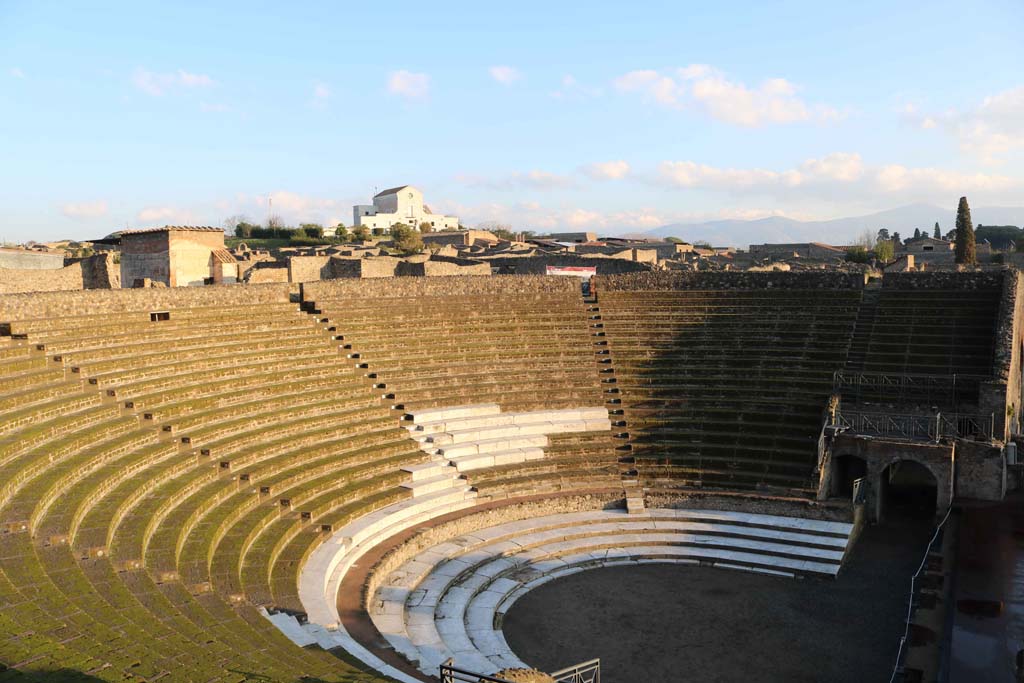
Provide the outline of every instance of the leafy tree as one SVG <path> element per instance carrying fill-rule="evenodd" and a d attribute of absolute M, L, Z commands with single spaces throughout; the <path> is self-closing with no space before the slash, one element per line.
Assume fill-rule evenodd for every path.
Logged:
<path fill-rule="evenodd" d="M 419 225 L 419 231 L 424 234 L 433 232 L 433 227 L 429 221 L 422 221 Z"/>
<path fill-rule="evenodd" d="M 683 244 L 686 242 L 680 238 L 673 236 L 669 236 L 665 238 L 665 241 L 675 244 Z"/>
<path fill-rule="evenodd" d="M 984 226 L 979 224 L 975 230 L 975 236 L 976 242 L 986 241 L 990 243 L 993 249 L 1003 250 L 1012 247 L 1018 239 L 1024 237 L 1024 232 L 1016 226 L 1007 225 L 1001 226 L 994 225 Z"/>
<path fill-rule="evenodd" d="M 300 230 L 304 231 L 305 235 L 311 238 L 318 239 L 322 239 L 324 235 L 324 229 L 322 225 L 314 223 L 304 223 L 300 225 Z"/>
<path fill-rule="evenodd" d="M 846 251 L 845 260 L 852 263 L 860 263 L 865 264 L 870 262 L 871 258 L 871 253 L 864 246 L 858 245 L 852 247 Z"/>
<path fill-rule="evenodd" d="M 346 227 L 342 223 L 338 223 L 335 229 L 334 233 L 336 237 L 343 239 L 348 236 L 348 231 Z"/>
<path fill-rule="evenodd" d="M 894 246 L 898 246 L 904 244 L 898 232 L 892 232 L 892 239 Z"/>
<path fill-rule="evenodd" d="M 966 197 L 960 197 L 956 220 L 955 255 L 956 264 L 976 265 L 976 249 L 975 238 L 969 206 Z"/>
<path fill-rule="evenodd" d="M 421 234 L 416 230 L 402 223 L 397 223 L 390 228 L 391 241 L 396 249 L 405 254 L 419 253 L 423 250 L 424 246 Z"/>
<path fill-rule="evenodd" d="M 372 231 L 372 235 L 377 236 L 382 236 L 386 234 L 386 230 L 383 228 L 373 228 Z"/>
<path fill-rule="evenodd" d="M 367 241 L 370 237 L 370 232 L 367 227 L 360 225 L 358 226 L 353 226 L 351 233 L 351 237 L 352 241 Z"/>
<path fill-rule="evenodd" d="M 875 259 L 880 262 L 887 263 L 894 259 L 895 251 L 894 246 L 892 241 L 887 239 L 880 239 L 876 244 L 874 250 Z"/>
<path fill-rule="evenodd" d="M 283 219 L 280 215 L 273 214 L 268 217 L 266 227 L 273 230 L 278 229 L 284 228 L 285 224 Z"/>
<path fill-rule="evenodd" d="M 887 240 L 891 239 L 888 229 L 884 228 L 880 228 L 877 234 L 877 241 Z"/>
<path fill-rule="evenodd" d="M 490 230 L 490 232 L 500 239 L 511 241 L 515 240 L 515 234 L 510 230 L 503 228 L 495 228 Z"/>
<path fill-rule="evenodd" d="M 941 231 L 939 223 L 935 222 L 934 226 L 934 230 L 933 237 L 937 240 L 941 239 Z"/>

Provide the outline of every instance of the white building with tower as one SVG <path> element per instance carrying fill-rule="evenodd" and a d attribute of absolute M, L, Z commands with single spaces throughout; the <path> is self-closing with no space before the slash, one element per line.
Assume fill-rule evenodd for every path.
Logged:
<path fill-rule="evenodd" d="M 387 189 L 376 194 L 371 205 L 354 205 L 353 210 L 353 226 L 366 226 L 370 229 L 378 228 L 387 229 L 397 223 L 402 223 L 412 227 L 419 227 L 421 223 L 429 223 L 433 231 L 456 230 L 459 225 L 458 217 L 435 214 L 424 204 L 422 192 L 413 186 L 406 185 Z"/>

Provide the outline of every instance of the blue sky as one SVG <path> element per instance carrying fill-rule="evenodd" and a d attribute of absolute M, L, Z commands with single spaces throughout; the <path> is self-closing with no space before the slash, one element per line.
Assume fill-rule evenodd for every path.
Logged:
<path fill-rule="evenodd" d="M 876 211 L 922 200 L 952 207 L 963 193 L 976 205 L 1020 205 L 1024 183 L 1024 4 L 1017 0 L 963 2 L 600 3 L 344 3 L 69 3 L 0 1 L 0 155 L 6 171 L 0 184 L 0 240 L 89 238 L 121 228 L 177 223 L 219 225 L 232 214 L 265 220 L 268 200 L 287 221 L 351 222 L 351 203 L 367 202 L 375 189 L 409 182 L 422 188 L 434 210 L 458 214 L 467 225 L 496 220 L 521 229 L 593 229 L 599 232 L 640 231 L 671 222 L 774 215 L 826 218 Z"/>

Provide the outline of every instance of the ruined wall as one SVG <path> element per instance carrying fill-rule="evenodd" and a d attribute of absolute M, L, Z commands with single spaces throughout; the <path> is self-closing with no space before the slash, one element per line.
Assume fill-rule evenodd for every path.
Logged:
<path fill-rule="evenodd" d="M 61 253 L 46 253 L 17 249 L 10 249 L 0 248 L 0 269 L 5 270 L 59 270 L 65 266 L 65 256 Z"/>
<path fill-rule="evenodd" d="M 79 290 L 83 289 L 83 281 L 82 266 L 79 261 L 66 267 L 55 269 L 10 269 L 0 268 L 0 294 L 32 292 Z"/>
<path fill-rule="evenodd" d="M 304 282 L 331 278 L 330 256 L 290 256 L 288 260 L 288 278 L 290 282 Z"/>
<path fill-rule="evenodd" d="M 339 298 L 353 298 L 366 297 L 401 298 L 417 296 L 488 296 L 500 294 L 515 294 L 524 296 L 542 293 L 561 293 L 579 295 L 579 284 L 576 278 L 548 276 L 519 275 L 495 277 L 483 276 L 434 277 L 428 278 L 400 278 L 361 280 L 348 279 L 306 283 L 302 285 L 302 301 L 312 301 Z"/>
<path fill-rule="evenodd" d="M 619 275 L 594 278 L 597 291 L 632 291 L 655 290 L 697 289 L 861 289 L 864 283 L 864 275 L 857 273 L 853 274 L 833 271 L 793 272 L 716 272 L 659 271 L 655 272 Z"/>
<path fill-rule="evenodd" d="M 0 321 L 22 320 L 64 316 L 114 313 L 126 311 L 153 310 L 195 307 L 235 306 L 290 301 L 290 285 L 285 284 L 208 286 L 200 288 L 164 288 L 93 290 L 8 295 L 0 298 Z"/>
<path fill-rule="evenodd" d="M 647 272 L 651 271 L 651 265 L 644 263 L 638 263 L 631 260 L 603 257 L 588 257 L 571 254 L 552 254 L 521 257 L 513 256 L 483 257 L 479 260 L 484 261 L 494 268 L 513 274 L 533 274 L 544 275 L 548 266 L 596 267 L 598 275 L 610 275 L 620 273 L 628 273 Z"/>
<path fill-rule="evenodd" d="M 84 289 L 115 289 L 120 288 L 120 266 L 114 262 L 114 253 L 101 253 L 86 258 L 81 261 L 83 284 Z"/>
<path fill-rule="evenodd" d="M 906 290 L 919 289 L 972 290 L 981 290 L 988 289 L 998 291 L 1002 289 L 1005 277 L 1012 271 L 986 271 L 966 272 L 944 271 L 885 273 L 882 279 L 883 287 L 897 288 Z"/>
<path fill-rule="evenodd" d="M 1004 451 L 1000 445 L 959 439 L 956 443 L 956 496 L 992 501 L 1001 501 L 1005 496 L 1007 488 L 1007 472 Z"/>
<path fill-rule="evenodd" d="M 250 284 L 285 283 L 289 282 L 289 270 L 286 266 L 277 264 L 277 262 L 258 262 L 247 270 L 247 282 Z"/>

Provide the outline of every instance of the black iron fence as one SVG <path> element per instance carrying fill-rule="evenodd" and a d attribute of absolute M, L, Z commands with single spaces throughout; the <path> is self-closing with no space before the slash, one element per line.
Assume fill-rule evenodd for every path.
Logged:
<path fill-rule="evenodd" d="M 980 384 L 984 377 L 973 375 L 946 375 L 900 374 L 876 372 L 852 372 L 840 370 L 833 374 L 833 390 L 848 399 L 858 402 L 866 401 L 932 404 L 947 407 L 954 407 L 964 404 L 977 404 Z"/>

